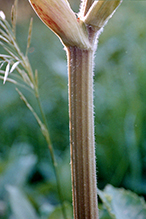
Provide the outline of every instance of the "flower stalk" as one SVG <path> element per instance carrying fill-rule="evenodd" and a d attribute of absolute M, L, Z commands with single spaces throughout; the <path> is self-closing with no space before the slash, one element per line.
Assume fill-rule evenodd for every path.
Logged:
<path fill-rule="evenodd" d="M 67 50 L 68 59 L 69 81 L 69 107 L 70 129 L 71 158 L 72 180 L 73 201 L 74 215 L 74 219 L 93 218 L 98 218 L 98 214 L 96 184 L 96 173 L 95 156 L 94 133 L 93 103 L 93 76 L 92 72 L 93 66 L 92 67 L 93 59 L 93 50 L 83 50 L 79 48 L 75 47 L 68 47 Z"/>
<path fill-rule="evenodd" d="M 96 40 L 104 26 L 120 4 L 122 0 L 106 0 L 102 1 L 86 0 L 82 1 L 81 10 L 77 18 L 66 0 L 29 0 L 34 9 L 38 15 L 47 26 L 58 35 L 66 49 L 68 61 L 69 107 L 70 131 L 71 166 L 72 176 L 73 210 L 74 208 L 74 219 L 98 219 L 97 192 L 95 152 L 94 132 L 93 93 L 93 69 L 94 53 L 96 49 Z"/>

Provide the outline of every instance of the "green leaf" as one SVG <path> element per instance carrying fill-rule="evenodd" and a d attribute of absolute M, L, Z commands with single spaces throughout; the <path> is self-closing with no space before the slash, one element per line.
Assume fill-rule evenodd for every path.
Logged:
<path fill-rule="evenodd" d="M 16 187 L 12 186 L 8 186 L 7 189 L 9 193 L 10 197 L 10 205 L 13 213 L 16 219 L 38 219 L 38 218 L 34 209 L 23 193 Z"/>
<path fill-rule="evenodd" d="M 30 154 L 26 156 L 17 156 L 13 158 L 10 158 L 10 161 L 9 159 L 6 167 L 5 170 L 1 173 L 0 178 L 0 198 L 5 196 L 5 187 L 10 185 L 15 186 L 24 186 L 24 185 L 28 179 L 29 175 L 34 167 L 37 161 L 37 160 L 35 156 L 36 155 Z"/>
<path fill-rule="evenodd" d="M 109 214 L 107 210 L 104 205 L 99 204 L 98 209 L 99 207 L 99 219 L 112 219 L 112 218 Z"/>
<path fill-rule="evenodd" d="M 146 204 L 143 198 L 140 197 L 134 193 L 130 191 L 128 191 L 124 189 L 117 189 L 110 185 L 109 185 L 102 191 L 98 190 L 98 193 L 105 206 L 112 218 L 117 219 L 145 219 L 146 217 Z"/>
<path fill-rule="evenodd" d="M 55 209 L 48 218 L 49 219 L 64 219 L 62 212 L 62 207 L 60 206 L 56 207 Z M 66 210 L 67 219 L 72 219 L 73 218 L 72 214 L 73 215 L 72 211 L 72 207 L 71 204 L 66 202 L 65 204 L 64 202 L 65 212 Z"/>

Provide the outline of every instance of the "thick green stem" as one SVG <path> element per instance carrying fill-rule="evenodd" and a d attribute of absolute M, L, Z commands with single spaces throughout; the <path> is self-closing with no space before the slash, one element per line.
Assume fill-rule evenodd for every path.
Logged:
<path fill-rule="evenodd" d="M 68 61 L 69 79 L 69 105 L 70 127 L 71 158 L 72 178 L 73 205 L 74 207 L 74 219 L 97 219 L 98 217 L 97 197 L 96 180 L 96 173 L 95 154 L 94 131 L 93 103 L 93 50 L 83 50 L 79 48 L 75 47 L 68 47 L 67 50 Z"/>

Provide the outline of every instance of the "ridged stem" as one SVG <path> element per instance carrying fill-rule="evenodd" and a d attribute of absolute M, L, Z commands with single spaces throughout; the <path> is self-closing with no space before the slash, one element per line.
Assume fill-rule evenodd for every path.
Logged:
<path fill-rule="evenodd" d="M 68 61 L 69 83 L 69 106 L 70 128 L 70 136 L 71 158 L 72 180 L 73 205 L 74 211 L 74 219 L 97 219 L 98 217 L 97 197 L 96 180 L 96 173 L 95 154 L 94 131 L 93 103 L 93 50 L 83 50 L 79 48 L 75 47 L 68 47 L 67 50 Z"/>

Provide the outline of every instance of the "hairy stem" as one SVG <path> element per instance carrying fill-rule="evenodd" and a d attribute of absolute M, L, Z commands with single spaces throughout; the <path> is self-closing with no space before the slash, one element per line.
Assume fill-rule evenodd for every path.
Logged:
<path fill-rule="evenodd" d="M 72 185 L 74 213 L 74 219 L 98 219 L 98 214 L 96 184 L 96 174 L 95 155 L 94 132 L 93 104 L 93 68 L 92 64 L 93 60 L 93 50 L 83 50 L 79 48 L 75 47 L 68 47 L 67 50 L 68 61 L 69 79 L 69 105 L 70 127 L 71 158 L 72 178 Z"/>

